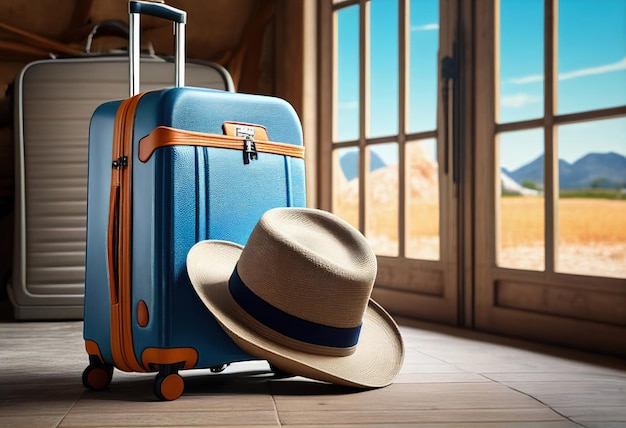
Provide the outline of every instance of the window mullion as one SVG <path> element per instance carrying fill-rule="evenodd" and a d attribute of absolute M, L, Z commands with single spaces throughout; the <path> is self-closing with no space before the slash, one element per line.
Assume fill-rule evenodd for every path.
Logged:
<path fill-rule="evenodd" d="M 398 36 L 399 40 L 398 50 L 399 60 L 398 64 L 399 74 L 398 88 L 399 92 L 398 103 L 398 136 L 397 140 L 398 146 L 398 181 L 399 185 L 398 192 L 398 253 L 401 258 L 405 257 L 405 246 L 406 196 L 406 124 L 407 112 L 408 64 L 409 42 L 408 44 L 409 14 L 409 0 L 399 0 Z"/>
<path fill-rule="evenodd" d="M 556 82 L 557 70 L 557 16 L 558 0 L 545 0 L 544 25 L 544 60 L 545 76 L 544 83 L 545 87 L 544 106 L 544 149 L 545 153 L 544 160 L 544 210 L 545 222 L 544 226 L 545 252 L 545 271 L 551 273 L 555 271 L 555 262 L 558 258 L 557 253 L 558 232 L 557 205 L 559 192 L 558 171 L 558 159 L 556 135 L 554 127 L 554 115 L 556 110 L 557 88 Z"/>
<path fill-rule="evenodd" d="M 370 41 L 370 36 L 369 1 L 365 0 L 360 0 L 359 5 L 359 88 L 359 152 L 359 202 L 358 217 L 360 231 L 365 235 L 365 217 L 367 201 L 366 194 L 368 176 L 366 166 L 369 165 L 369 158 L 367 150 L 365 149 L 366 135 L 370 118 L 369 109 L 369 99 L 370 75 L 369 71 L 370 57 L 369 53 Z"/>

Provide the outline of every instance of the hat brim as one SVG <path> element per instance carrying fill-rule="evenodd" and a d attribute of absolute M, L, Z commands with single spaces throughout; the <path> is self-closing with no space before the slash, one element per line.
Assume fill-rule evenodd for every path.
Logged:
<path fill-rule="evenodd" d="M 398 327 L 389 314 L 374 301 L 370 299 L 363 318 L 363 324 L 355 352 L 351 355 L 338 357 L 320 355 L 299 351 L 267 338 L 257 332 L 263 327 L 235 302 L 228 289 L 228 281 L 236 265 L 243 248 L 236 244 L 224 241 L 203 241 L 196 244 L 190 251 L 187 258 L 187 266 L 189 277 L 198 295 L 226 332 L 239 347 L 253 357 L 266 360 L 276 367 L 288 373 L 348 386 L 366 388 L 374 388 L 386 386 L 392 383 L 401 368 L 404 356 L 404 347 Z"/>

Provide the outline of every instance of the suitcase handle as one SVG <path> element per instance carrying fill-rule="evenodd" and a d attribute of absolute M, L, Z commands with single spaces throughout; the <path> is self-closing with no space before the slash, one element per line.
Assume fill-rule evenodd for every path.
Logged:
<path fill-rule="evenodd" d="M 186 12 L 153 0 L 154 1 L 129 1 L 129 12 L 132 14 L 141 14 L 155 16 L 178 23 L 186 23 Z"/>
<path fill-rule="evenodd" d="M 138 94 L 140 90 L 139 76 L 140 58 L 140 14 L 149 15 L 169 20 L 174 22 L 175 42 L 175 87 L 185 86 L 185 36 L 186 12 L 164 4 L 148 1 L 133 1 L 129 1 L 129 67 L 130 83 L 129 87 L 130 97 Z"/>

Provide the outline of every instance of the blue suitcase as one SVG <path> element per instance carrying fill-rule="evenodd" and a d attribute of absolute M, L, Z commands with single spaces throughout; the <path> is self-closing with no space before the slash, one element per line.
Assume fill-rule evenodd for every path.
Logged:
<path fill-rule="evenodd" d="M 90 363 L 83 373 L 83 384 L 90 389 L 105 389 L 111 381 L 114 367 L 127 372 L 157 372 L 153 390 L 159 399 L 174 400 L 184 392 L 184 381 L 178 372 L 183 369 L 208 368 L 217 373 L 232 362 L 252 359 L 230 340 L 196 295 L 188 279 L 185 262 L 188 250 L 201 239 L 220 239 L 245 244 L 251 231 L 263 213 L 274 206 L 306 206 L 302 134 L 299 119 L 291 106 L 282 99 L 197 88 L 184 87 L 184 36 L 185 12 L 159 3 L 131 1 L 129 5 L 131 21 L 130 53 L 131 95 L 138 91 L 138 42 L 139 14 L 148 14 L 174 20 L 176 28 L 176 87 L 140 93 L 125 100 L 108 102 L 98 107 L 91 118 L 89 142 L 84 340 Z"/>

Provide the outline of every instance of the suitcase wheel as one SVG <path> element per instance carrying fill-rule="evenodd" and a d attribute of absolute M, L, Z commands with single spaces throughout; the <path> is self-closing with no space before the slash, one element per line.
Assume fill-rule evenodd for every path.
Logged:
<path fill-rule="evenodd" d="M 112 379 L 113 371 L 113 365 L 104 364 L 92 360 L 89 366 L 84 371 L 82 377 L 83 385 L 87 388 L 93 390 L 103 390 L 109 385 Z"/>
<path fill-rule="evenodd" d="M 154 390 L 155 395 L 161 400 L 171 401 L 177 399 L 183 394 L 184 388 L 184 379 L 177 373 L 176 369 L 166 368 L 166 369 L 159 371 L 155 379 Z"/>

